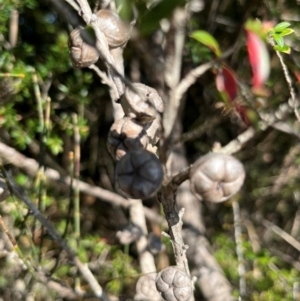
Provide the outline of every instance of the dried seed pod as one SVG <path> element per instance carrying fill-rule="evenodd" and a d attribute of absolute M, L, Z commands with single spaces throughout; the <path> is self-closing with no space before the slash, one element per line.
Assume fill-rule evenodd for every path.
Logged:
<path fill-rule="evenodd" d="M 106 38 L 108 44 L 110 48 L 115 48 L 123 45 L 129 40 L 130 36 L 130 29 L 129 25 L 124 22 L 119 16 L 116 12 L 110 10 L 104 9 L 100 9 L 96 14 L 98 18 L 98 22 L 97 23 L 100 29 L 104 34 Z"/>
<path fill-rule="evenodd" d="M 133 86 L 137 93 L 132 89 L 128 87 L 125 90 L 124 96 L 122 100 L 122 105 L 126 115 L 135 117 L 140 120 L 146 123 L 151 121 L 155 119 L 159 114 L 157 113 L 162 113 L 164 109 L 164 105 L 162 99 L 158 94 L 156 90 L 141 83 L 134 83 Z"/>
<path fill-rule="evenodd" d="M 161 236 L 158 236 L 153 233 L 149 233 L 147 239 L 147 246 L 149 251 L 154 255 L 156 255 L 161 252 L 165 250 L 165 246 L 162 241 L 160 237 Z"/>
<path fill-rule="evenodd" d="M 141 237 L 142 233 L 141 229 L 139 227 L 132 225 L 127 225 L 125 228 L 120 231 L 117 231 L 116 236 L 121 244 L 126 245 L 124 244 L 129 244 L 137 240 Z"/>
<path fill-rule="evenodd" d="M 99 57 L 98 51 L 95 47 L 84 42 L 82 38 L 82 33 L 86 30 L 82 27 L 79 27 L 75 29 L 70 33 L 70 37 L 68 45 L 69 45 L 69 53 L 72 63 L 75 68 L 80 68 L 87 67 L 93 64 L 98 61 Z"/>
<path fill-rule="evenodd" d="M 183 270 L 176 266 L 171 266 L 166 268 L 159 272 L 156 278 L 156 287 L 165 301 L 188 301 L 192 294 L 192 283 L 190 278 Z"/>
<path fill-rule="evenodd" d="M 151 274 L 147 274 L 140 277 L 136 285 L 136 295 L 134 299 L 136 301 L 158 301 L 162 300 L 162 299 L 156 288 L 155 281 L 156 275 L 158 274 L 155 273 Z"/>
<path fill-rule="evenodd" d="M 232 156 L 220 153 L 210 153 L 199 158 L 192 167 L 190 173 L 190 183 L 191 191 L 201 200 L 218 203 L 218 202 L 222 202 L 227 200 L 241 188 L 245 178 L 245 171 L 242 163 Z"/>
<path fill-rule="evenodd" d="M 125 156 L 124 155 L 121 159 L 117 164 L 115 173 L 116 181 L 117 186 L 124 195 L 130 198 L 137 199 L 141 199 L 148 198 L 154 195 L 160 187 L 163 179 L 163 171 L 162 166 L 158 158 L 152 153 L 148 151 L 140 149 L 142 150 L 129 151 Z"/>
<path fill-rule="evenodd" d="M 124 117 L 114 122 L 110 129 L 107 141 L 107 145 L 108 149 L 111 154 L 116 160 L 120 160 L 127 152 L 131 150 L 141 149 L 146 149 L 148 145 L 148 137 L 144 128 L 144 127 L 134 120 L 128 117 Z"/>

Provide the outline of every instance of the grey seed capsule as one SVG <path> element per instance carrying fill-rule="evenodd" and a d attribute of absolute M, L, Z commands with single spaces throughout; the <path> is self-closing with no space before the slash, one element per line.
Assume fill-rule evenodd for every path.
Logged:
<path fill-rule="evenodd" d="M 130 36 L 130 29 L 129 25 L 124 22 L 119 16 L 116 12 L 105 9 L 100 9 L 96 14 L 98 18 L 97 24 L 102 32 L 103 32 L 110 48 L 114 48 L 119 47 L 125 44 L 129 40 Z"/>
<path fill-rule="evenodd" d="M 69 55 L 72 62 L 72 64 L 75 68 L 79 68 L 88 67 L 98 61 L 99 57 L 99 55 L 95 47 L 84 42 L 82 38 L 82 33 L 86 30 L 82 27 L 78 27 L 71 32 L 68 45 L 69 45 Z"/>
<path fill-rule="evenodd" d="M 159 114 L 157 113 L 162 113 L 164 109 L 164 105 L 162 100 L 155 89 L 152 88 L 141 83 L 134 83 L 133 88 L 138 92 L 136 93 L 132 88 L 126 87 L 124 97 L 122 101 L 122 105 L 127 116 L 133 116 L 141 120 L 145 123 L 149 122 L 155 119 Z"/>
<path fill-rule="evenodd" d="M 116 236 L 121 244 L 126 245 L 138 240 L 141 237 L 142 233 L 141 229 L 138 227 L 134 225 L 128 225 L 118 232 L 117 230 Z"/>
<path fill-rule="evenodd" d="M 161 185 L 163 178 L 163 171 L 162 166 L 158 158 L 152 153 L 148 151 L 144 150 L 137 150 L 135 151 L 130 151 L 124 156 L 121 159 L 117 164 L 115 173 L 117 186 L 122 193 L 126 196 L 130 198 L 137 199 L 141 199 L 148 198 L 152 196 L 157 192 Z"/>
<path fill-rule="evenodd" d="M 171 266 L 166 268 L 159 272 L 156 278 L 156 287 L 165 301 L 188 301 L 192 294 L 192 283 L 190 278 L 183 270 L 176 266 Z"/>
<path fill-rule="evenodd" d="M 133 150 L 142 149 L 146 149 L 148 145 L 149 140 L 143 125 L 140 124 L 136 121 L 128 117 L 124 117 L 114 122 L 110 129 L 107 141 L 107 145 L 108 149 L 111 154 L 116 160 L 120 160 L 128 151 Z"/>
<path fill-rule="evenodd" d="M 232 156 L 220 153 L 210 153 L 199 158 L 192 167 L 190 173 L 190 187 L 192 192 L 201 200 L 217 203 L 228 200 L 231 196 L 240 190 L 245 178 L 245 171 L 241 162 Z"/>
<path fill-rule="evenodd" d="M 147 274 L 140 277 L 136 285 L 136 292 L 135 301 L 161 301 L 162 299 L 156 288 L 155 283 L 156 273 L 150 273 L 152 274 Z"/>

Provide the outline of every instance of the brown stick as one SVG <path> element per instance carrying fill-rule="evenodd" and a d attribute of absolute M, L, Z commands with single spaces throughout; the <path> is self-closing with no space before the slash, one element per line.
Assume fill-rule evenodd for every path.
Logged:
<path fill-rule="evenodd" d="M 101 188 L 90 185 L 89 184 L 79 180 L 75 180 L 72 182 L 70 177 L 60 175 L 57 171 L 53 169 L 47 168 L 45 171 L 45 175 L 48 181 L 53 183 L 55 186 L 59 183 L 64 185 L 69 186 L 73 183 L 73 187 L 78 187 L 79 191 L 88 195 L 90 195 L 109 203 L 114 204 L 112 205 L 120 206 L 127 209 L 130 204 L 126 199 L 115 193 Z M 20 153 L 14 149 L 1 142 L 0 143 L 0 158 L 6 163 L 10 163 L 19 168 L 23 170 L 28 174 L 33 177 L 35 176 L 38 170 L 39 166 L 37 161 L 33 159 L 28 158 Z M 160 216 L 154 212 L 150 209 L 144 207 L 145 216 L 150 220 L 156 223 L 164 224 L 165 220 Z"/>

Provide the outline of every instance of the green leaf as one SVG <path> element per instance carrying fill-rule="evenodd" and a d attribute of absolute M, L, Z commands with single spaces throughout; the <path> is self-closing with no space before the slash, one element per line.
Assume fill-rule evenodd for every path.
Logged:
<path fill-rule="evenodd" d="M 210 48 L 217 56 L 220 56 L 221 54 L 222 53 L 219 45 L 215 38 L 209 33 L 205 31 L 199 30 L 198 31 L 194 31 L 190 36 L 195 39 L 199 42 Z"/>
<path fill-rule="evenodd" d="M 291 25 L 289 22 L 282 22 L 278 24 L 274 27 L 274 29 L 276 33 L 280 33 L 281 31 L 285 29 Z"/>
<path fill-rule="evenodd" d="M 115 3 L 116 1 L 117 10 L 119 15 L 122 19 L 128 21 L 126 22 L 130 22 L 133 18 L 133 12 L 132 8 L 134 4 L 134 0 L 116 0 Z"/>
<path fill-rule="evenodd" d="M 284 46 L 284 42 L 283 38 L 279 35 L 278 34 L 274 34 L 273 37 L 277 45 L 281 48 Z"/>
<path fill-rule="evenodd" d="M 283 30 L 280 34 L 280 36 L 285 36 L 289 35 L 294 32 L 294 30 L 290 28 L 287 28 Z"/>
<path fill-rule="evenodd" d="M 247 30 L 249 30 L 253 32 L 258 34 L 261 31 L 262 25 L 260 21 L 261 20 L 255 19 L 248 19 L 244 27 Z"/>
<path fill-rule="evenodd" d="M 274 46 L 274 50 L 285 53 L 289 54 L 290 52 L 290 47 L 286 45 L 285 45 L 282 47 L 279 46 L 279 45 L 275 45 L 277 46 Z"/>
<path fill-rule="evenodd" d="M 63 150 L 63 143 L 61 139 L 62 138 L 56 137 L 48 137 L 47 141 L 46 139 L 46 144 L 49 148 L 51 150 L 52 154 L 56 155 L 62 152 Z"/>
<path fill-rule="evenodd" d="M 273 28 L 271 29 L 270 29 L 268 33 L 271 38 L 275 33 L 275 30 Z"/>

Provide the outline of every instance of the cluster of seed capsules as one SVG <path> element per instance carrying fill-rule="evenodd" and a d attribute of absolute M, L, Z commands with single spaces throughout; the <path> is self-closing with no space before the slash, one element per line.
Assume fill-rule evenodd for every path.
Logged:
<path fill-rule="evenodd" d="M 120 101 L 125 114 L 123 118 L 115 121 L 110 130 L 107 141 L 107 146 L 110 153 L 117 162 L 115 176 L 116 185 L 121 194 L 129 198 L 138 199 L 148 198 L 154 195 L 161 185 L 163 178 L 163 169 L 159 160 L 156 155 L 156 145 L 160 136 L 161 120 L 160 115 L 163 111 L 164 107 L 163 102 L 156 90 L 141 83 L 135 83 L 125 88 L 125 92 Z M 109 49 L 123 46 L 128 40 L 130 36 L 130 28 L 114 11 L 103 9 L 94 14 L 98 17 L 97 25 L 105 36 Z M 77 68 L 88 67 L 98 61 L 99 54 L 96 48 L 96 43 L 92 45 L 86 43 L 83 38 L 83 34 L 86 29 L 80 27 L 75 29 L 71 32 L 69 42 L 70 56 L 73 66 Z"/>
<path fill-rule="evenodd" d="M 130 27 L 126 23 L 122 21 L 118 14 L 110 10 L 102 9 L 95 13 L 95 15 L 97 18 L 97 25 L 98 27 L 104 35 L 107 43 L 107 45 L 110 49 L 120 47 L 127 43 L 130 37 Z M 70 34 L 69 43 L 69 53 L 72 63 L 75 68 L 79 68 L 88 67 L 95 63 L 99 60 L 99 52 L 96 48 L 96 41 L 94 41 L 94 44 L 89 44 L 84 41 L 84 35 L 88 37 L 89 31 L 85 27 L 79 26 L 73 30 Z"/>
<path fill-rule="evenodd" d="M 144 199 L 155 195 L 161 187 L 164 175 L 162 165 L 157 155 L 157 144 L 161 135 L 161 115 L 164 109 L 164 104 L 156 90 L 141 83 L 134 83 L 126 87 L 120 101 L 125 115 L 113 123 L 108 134 L 107 147 L 110 153 L 116 161 L 115 180 L 117 188 L 124 196 L 134 199 Z M 210 153 L 201 157 L 193 164 L 189 175 L 191 191 L 202 201 L 207 201 L 216 203 L 226 201 L 241 188 L 245 178 L 245 172 L 242 163 L 232 156 L 219 153 Z M 192 294 L 192 283 L 189 276 L 177 266 L 172 266 L 164 269 L 155 276 L 144 276 L 138 281 L 137 291 L 142 300 L 152 299 L 158 300 L 162 297 L 165 301 L 188 301 Z M 109 49 L 125 46 L 130 36 L 130 27 L 113 11 L 102 9 L 95 14 L 98 18 L 99 28 L 105 36 Z M 73 30 L 70 35 L 69 46 L 71 60 L 74 67 L 79 68 L 88 67 L 98 61 L 99 55 L 95 45 L 87 44 L 82 37 L 86 29 L 80 27 Z M 156 296 L 156 289 L 161 294 Z"/>

